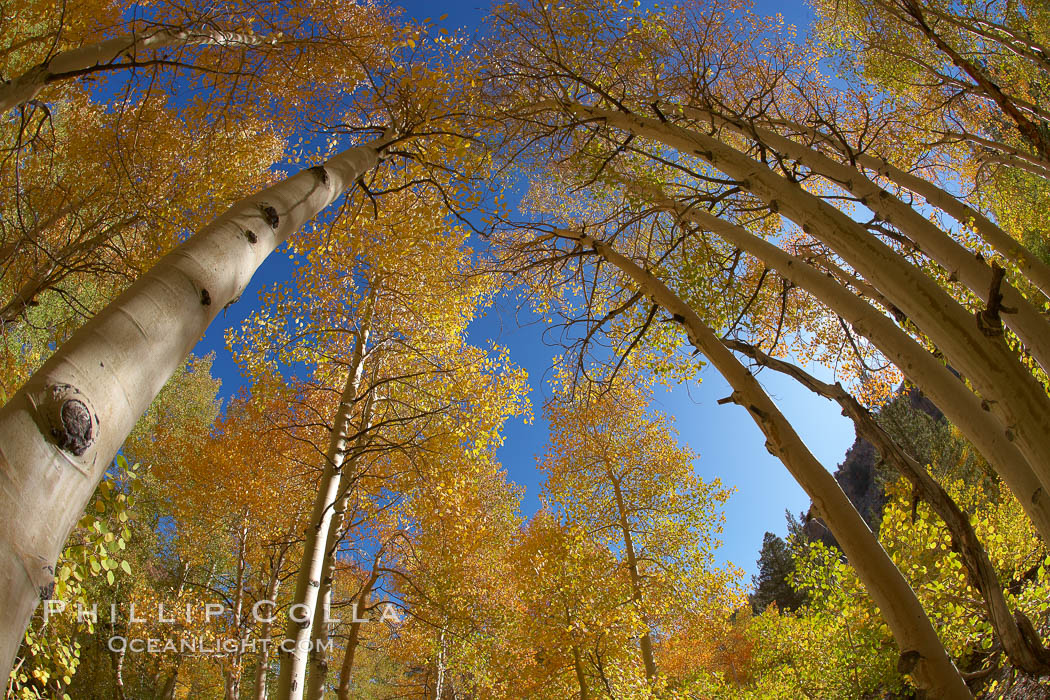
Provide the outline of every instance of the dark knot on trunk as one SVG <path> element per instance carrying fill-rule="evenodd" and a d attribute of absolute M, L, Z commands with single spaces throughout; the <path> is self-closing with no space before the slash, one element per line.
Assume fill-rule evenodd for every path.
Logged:
<path fill-rule="evenodd" d="M 43 420 L 46 432 L 52 439 L 55 445 L 64 451 L 78 457 L 84 454 L 97 439 L 98 420 L 85 396 L 73 386 L 66 384 L 57 384 L 50 387 L 45 395 L 39 403 L 39 418 Z"/>

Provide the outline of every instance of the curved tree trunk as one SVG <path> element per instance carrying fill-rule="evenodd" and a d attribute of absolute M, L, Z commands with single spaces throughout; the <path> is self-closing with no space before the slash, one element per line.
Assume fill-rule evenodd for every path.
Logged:
<path fill-rule="evenodd" d="M 305 690 L 307 663 L 315 625 L 324 623 L 315 618 L 334 509 L 339 495 L 339 488 L 352 434 L 353 418 L 363 376 L 364 363 L 375 301 L 374 296 L 366 300 L 357 335 L 348 375 L 339 402 L 328 444 L 323 470 L 311 517 L 305 533 L 304 552 L 288 617 L 285 639 L 282 648 L 280 671 L 276 697 L 280 700 L 301 700 Z"/>
<path fill-rule="evenodd" d="M 737 340 L 723 340 L 726 346 L 751 358 L 758 364 L 790 376 L 815 393 L 838 403 L 846 416 L 853 421 L 857 434 L 873 445 L 885 462 L 891 465 L 913 485 L 918 496 L 925 500 L 945 524 L 950 534 L 953 550 L 959 554 L 972 584 L 981 595 L 992 626 L 1011 664 L 1029 673 L 1043 675 L 1050 673 L 1050 653 L 1042 644 L 1031 621 L 1021 611 L 1011 612 L 994 568 L 968 517 L 945 490 L 927 471 L 925 467 L 898 445 L 859 401 L 837 384 L 831 385 L 819 380 L 795 365 L 770 356 L 753 346 Z"/>
<path fill-rule="evenodd" d="M 825 144 L 897 185 L 921 196 L 929 204 L 946 213 L 961 225 L 972 227 L 981 238 L 1005 258 L 1015 264 L 1024 276 L 1047 297 L 1050 298 L 1050 267 L 1036 256 L 1026 247 L 1003 230 L 986 216 L 943 188 L 930 181 L 897 167 L 885 159 L 869 153 L 858 152 L 847 145 L 816 129 L 792 122 L 779 121 L 775 123 L 805 134 L 815 140 Z"/>
<path fill-rule="evenodd" d="M 951 422 L 956 425 L 1001 477 L 1019 501 L 1045 542 L 1050 542 L 1050 500 L 1038 477 L 996 416 L 992 415 L 981 400 L 938 360 L 884 314 L 812 266 L 742 228 L 699 209 L 679 207 L 673 200 L 657 197 L 658 203 L 675 212 L 680 217 L 716 234 L 727 242 L 752 255 L 786 279 L 807 291 L 837 314 L 857 332 L 878 347 L 905 375 L 940 407 Z"/>
<path fill-rule="evenodd" d="M 883 220 L 895 226 L 918 246 L 920 250 L 947 271 L 987 304 L 996 289 L 1002 294 L 1000 303 L 1013 309 L 1012 313 L 1006 314 L 1003 322 L 1017 335 L 1037 362 L 1045 369 L 1050 369 L 1050 325 L 1038 310 L 1015 289 L 1006 283 L 993 285 L 995 272 L 984 260 L 974 255 L 914 208 L 876 184 L 855 168 L 834 160 L 819 152 L 760 126 L 741 124 L 704 110 L 693 110 L 738 133 L 790 158 L 843 187 Z"/>
<path fill-rule="evenodd" d="M 91 45 L 60 52 L 49 59 L 0 86 L 0 113 L 4 113 L 34 99 L 48 84 L 98 71 L 125 69 L 135 64 L 141 52 L 208 45 L 249 47 L 272 43 L 271 39 L 255 35 L 221 31 L 203 27 L 192 29 L 162 29 L 143 35 L 134 34 L 110 39 Z M 117 63 L 126 57 L 131 64 Z"/>
<path fill-rule="evenodd" d="M 391 141 L 387 138 L 342 152 L 319 167 L 308 169 L 239 202 L 170 253 L 78 331 L 0 409 L 0 509 L 8 526 L 0 531 L 0 673 L 9 670 L 34 608 L 51 590 L 56 559 L 100 479 L 131 429 L 219 312 L 239 298 L 257 268 L 273 250 L 378 163 L 380 152 Z"/>
<path fill-rule="evenodd" d="M 1007 438 L 1015 441 L 1036 473 L 1045 492 L 1050 490 L 1050 397 L 1001 339 L 984 334 L 973 317 L 933 280 L 840 211 L 741 152 L 711 136 L 633 114 L 590 107 L 577 103 L 566 103 L 562 108 L 578 120 L 599 120 L 611 126 L 697 156 L 739 182 L 774 211 L 779 211 L 833 250 L 917 324 L 969 380 L 1007 427 Z"/>
<path fill-rule="evenodd" d="M 623 272 L 641 292 L 672 315 L 683 327 L 693 345 L 703 353 L 733 388 L 732 401 L 746 408 L 767 439 L 767 448 L 780 459 L 807 493 L 839 543 L 864 586 L 881 611 L 901 650 L 898 665 L 899 672 L 911 674 L 918 686 L 934 697 L 951 700 L 972 698 L 971 693 L 938 639 L 936 632 L 911 588 L 830 473 L 822 467 L 750 372 L 739 362 L 695 312 L 658 279 L 603 243 L 587 235 L 562 232 L 563 237 L 574 239 Z"/>

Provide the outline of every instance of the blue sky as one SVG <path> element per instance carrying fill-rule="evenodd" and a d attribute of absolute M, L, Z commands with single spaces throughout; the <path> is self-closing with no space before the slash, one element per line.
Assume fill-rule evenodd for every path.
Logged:
<path fill-rule="evenodd" d="M 810 501 L 779 461 L 767 454 L 763 437 L 745 410 L 734 405 L 719 406 L 715 401 L 731 392 L 715 371 L 707 367 L 701 374 L 702 381 L 657 394 L 657 407 L 673 416 L 681 439 L 700 455 L 696 465 L 699 474 L 706 479 L 718 478 L 736 491 L 727 506 L 724 544 L 716 556 L 753 572 L 764 532 L 785 533 L 784 509 L 796 512 L 807 510 Z M 518 419 L 508 423 L 500 456 L 511 480 L 526 487 L 523 509 L 527 515 L 537 509 L 540 483 L 535 460 L 542 453 L 548 434 L 539 410 L 546 395 L 551 359 L 561 348 L 544 343 L 544 327 L 526 310 L 516 309 L 511 298 L 499 303 L 470 327 L 470 341 L 483 346 L 488 339 L 509 347 L 514 361 L 528 370 L 537 419 L 528 426 Z M 792 381 L 766 371 L 759 378 L 820 461 L 833 471 L 854 439 L 852 426 L 829 401 L 820 399 Z M 218 318 L 195 350 L 195 355 L 215 351 L 214 373 L 223 380 L 223 395 L 231 396 L 244 382 L 223 343 L 225 329 L 238 326 L 253 308 L 260 290 L 291 275 L 292 265 L 286 254 L 276 253 L 261 267 L 243 296 L 243 301 Z M 409 15 L 421 19 L 449 13 L 442 26 L 474 30 L 488 6 L 476 0 L 460 3 L 431 3 L 416 1 L 402 3 Z M 802 2 L 782 3 L 760 0 L 755 8 L 760 12 L 783 14 L 788 22 L 798 24 L 802 34 L 811 14 Z"/>

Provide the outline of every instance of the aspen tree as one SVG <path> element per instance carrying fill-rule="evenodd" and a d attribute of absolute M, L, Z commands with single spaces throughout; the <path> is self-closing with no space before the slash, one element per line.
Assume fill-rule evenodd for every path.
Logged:
<path fill-rule="evenodd" d="M 379 579 L 379 563 L 377 559 L 373 565 L 372 571 L 360 589 L 354 602 L 353 609 L 355 613 L 354 618 L 351 623 L 344 649 L 344 656 L 340 665 L 339 680 L 336 693 L 338 700 L 349 700 L 351 688 L 351 681 L 357 650 L 360 643 L 360 639 L 363 616 L 368 614 L 370 607 L 370 598 L 374 587 Z"/>
<path fill-rule="evenodd" d="M 0 410 L 0 460 L 3 476 L 0 505 L 11 526 L 4 530 L 0 544 L 0 607 L 7 616 L 0 644 L 0 668 L 9 669 L 28 621 L 40 598 L 49 594 L 57 555 L 106 467 L 150 402 L 220 311 L 235 302 L 267 255 L 348 189 L 357 179 L 375 167 L 390 137 L 344 151 L 319 166 L 302 172 L 241 201 L 158 262 L 156 266 L 70 338 Z"/>
<path fill-rule="evenodd" d="M 1018 498 L 1045 541 L 1050 541 L 1050 500 L 1026 458 L 1008 438 L 1001 423 L 985 409 L 979 397 L 975 395 L 935 357 L 922 347 L 882 312 L 806 262 L 740 227 L 695 207 L 686 207 L 669 200 L 658 200 L 683 219 L 715 233 L 730 243 L 753 255 L 793 283 L 806 290 L 844 319 L 860 334 L 873 342 L 901 369 L 906 377 L 926 392 L 937 404 L 945 407 L 945 413 L 987 458 Z"/>
<path fill-rule="evenodd" d="M 748 190 L 832 248 L 920 327 L 974 386 L 990 408 L 1002 420 L 1005 438 L 1017 444 L 1046 493 L 1050 484 L 1050 443 L 1045 439 L 1050 432 L 1042 425 L 1050 414 L 1050 397 L 999 338 L 983 335 L 974 318 L 931 279 L 849 217 L 724 142 L 705 133 L 683 129 L 661 121 L 616 110 L 606 110 L 576 103 L 563 106 L 576 120 L 605 122 L 640 137 L 650 138 L 702 158 L 746 185 Z"/>
<path fill-rule="evenodd" d="M 817 33 L 825 38 L 825 43 L 868 80 L 882 85 L 902 102 L 936 106 L 927 124 L 916 125 L 937 141 L 972 143 L 976 156 L 1020 167 L 1030 164 L 1046 178 L 1050 164 L 1050 139 L 1046 132 L 1050 111 L 1045 99 L 1046 72 L 1050 67 L 1046 49 L 1040 40 L 1048 24 L 1038 2 L 998 3 L 948 3 L 931 0 L 858 0 L 830 2 L 815 2 Z M 991 149 L 990 158 L 980 152 Z"/>
<path fill-rule="evenodd" d="M 768 449 L 781 460 L 811 498 L 889 625 L 900 648 L 899 670 L 910 673 L 920 687 L 936 698 L 972 698 L 962 677 L 946 653 L 914 592 L 830 473 L 819 464 L 753 376 L 732 354 L 697 314 L 660 280 L 603 242 L 585 233 L 557 229 L 554 234 L 575 241 L 621 271 L 633 286 L 672 315 L 683 328 L 692 344 L 704 354 L 731 386 L 733 393 L 727 400 L 745 407 L 766 438 Z"/>
<path fill-rule="evenodd" d="M 1040 674 L 1050 669 L 1050 652 L 1043 646 L 1031 621 L 1020 611 L 1012 612 L 999 582 L 997 573 L 968 516 L 917 460 L 892 439 L 864 406 L 838 384 L 832 385 L 818 379 L 796 365 L 770 356 L 748 343 L 727 339 L 722 342 L 729 348 L 749 357 L 761 367 L 767 367 L 791 377 L 818 395 L 836 402 L 855 425 L 857 434 L 875 446 L 883 460 L 911 482 L 922 500 L 926 501 L 944 522 L 951 535 L 953 548 L 959 553 L 971 581 L 982 597 L 992 626 L 1012 664 L 1029 673 Z"/>
<path fill-rule="evenodd" d="M 703 615 L 716 605 L 733 598 L 730 582 L 739 574 L 732 566 L 716 567 L 712 554 L 721 523 L 719 513 L 729 494 L 718 481 L 706 482 L 695 475 L 693 461 L 697 455 L 678 443 L 670 418 L 650 406 L 653 388 L 638 369 L 623 369 L 611 379 L 599 381 L 574 380 L 564 367 L 559 370 L 556 396 L 544 407 L 552 435 L 541 466 L 547 475 L 542 501 L 555 512 L 564 513 L 570 526 L 579 527 L 613 552 L 623 552 L 615 558 L 639 621 L 637 650 L 647 682 L 656 684 L 658 672 L 654 640 L 674 616 Z"/>
<path fill-rule="evenodd" d="M 968 251 L 914 208 L 866 177 L 862 172 L 761 126 L 723 117 L 716 112 L 690 107 L 689 115 L 718 126 L 726 126 L 733 131 L 787 157 L 838 184 L 855 196 L 883 220 L 894 224 L 922 250 L 987 304 L 991 303 L 990 294 L 1001 294 L 1001 303 L 1011 309 L 997 325 L 1005 325 L 1015 332 L 1031 354 L 1044 368 L 1050 367 L 1050 326 L 1039 310 L 1004 280 L 995 285 L 995 272 L 991 267 Z M 1015 242 L 1013 249 L 1022 247 Z M 998 323 L 992 318 L 991 325 Z"/>
<path fill-rule="evenodd" d="M 977 291 L 987 282 L 987 307 L 979 315 L 980 323 L 929 275 L 830 202 L 808 191 L 789 168 L 782 176 L 778 163 L 761 160 L 769 149 L 747 154 L 737 144 L 740 138 L 698 118 L 694 129 L 679 126 L 686 106 L 708 94 L 720 94 L 742 103 L 757 102 L 756 111 L 780 97 L 773 86 L 767 94 L 767 72 L 777 76 L 787 70 L 762 54 L 771 47 L 759 38 L 766 25 L 751 16 L 736 25 L 715 7 L 688 8 L 697 25 L 679 23 L 663 12 L 633 13 L 620 5 L 594 2 L 583 11 L 530 4 L 501 14 L 505 43 L 495 52 L 499 67 L 492 72 L 493 98 L 510 102 L 505 115 L 517 120 L 509 138 L 527 138 L 526 155 L 545 147 L 563 163 L 568 152 L 584 186 L 608 186 L 614 160 L 628 161 L 628 170 L 647 161 L 673 182 L 676 196 L 687 198 L 693 184 L 703 192 L 697 201 L 730 202 L 735 189 L 744 195 L 740 207 L 759 206 L 796 224 L 811 237 L 829 248 L 884 300 L 903 313 L 966 378 L 998 423 L 986 423 L 983 429 L 1001 431 L 1000 441 L 1014 442 L 1042 487 L 1030 490 L 1036 494 L 1050 493 L 1050 449 L 1044 417 L 1050 414 L 1050 401 L 1041 385 L 998 336 L 1004 290 L 1001 275 L 963 257 L 963 249 L 907 213 L 907 223 L 940 250 L 948 268 L 965 267 L 971 287 Z M 1032 345 L 1041 345 L 1047 323 L 1028 305 L 1022 325 Z M 785 62 L 795 55 L 774 41 L 773 58 Z M 870 199 L 890 194 L 873 184 Z M 565 97 L 564 84 L 573 85 L 573 97 Z M 606 56 L 600 63 L 588 59 L 589 54 Z"/>
<path fill-rule="evenodd" d="M 783 129 L 812 140 L 814 145 L 826 145 L 851 162 L 855 162 L 897 186 L 920 196 L 929 204 L 946 213 L 959 224 L 972 227 L 999 254 L 1016 265 L 1024 277 L 1040 290 L 1044 296 L 1050 298 L 1050 266 L 1041 260 L 1022 244 L 1012 237 L 987 216 L 938 184 L 917 174 L 905 171 L 872 149 L 860 150 L 844 139 L 841 135 L 833 136 L 820 129 L 782 118 L 770 119 L 770 127 Z"/>
<path fill-rule="evenodd" d="M 276 43 L 276 38 L 220 30 L 204 26 L 172 29 L 158 28 L 140 35 L 132 34 L 105 40 L 95 44 L 59 52 L 44 62 L 31 68 L 0 86 L 0 112 L 7 112 L 36 98 L 45 87 L 52 83 L 106 70 L 125 70 L 150 63 L 149 53 L 168 49 L 179 49 L 203 46 L 226 47 L 256 47 Z"/>
<path fill-rule="evenodd" d="M 320 587 L 313 617 L 314 623 L 305 697 L 309 700 L 320 700 L 324 695 L 328 669 L 327 644 L 329 640 L 329 626 L 327 621 L 331 616 L 335 566 L 339 548 L 354 516 L 353 512 L 347 513 L 356 494 L 357 482 L 361 475 L 356 463 L 362 459 L 369 442 L 375 389 L 370 387 L 359 417 L 357 428 L 357 439 L 348 460 L 343 465 L 339 488 L 339 496 L 333 507 L 332 519 L 324 552 L 324 558 L 319 578 Z M 351 634 L 360 627 L 360 622 L 351 622 L 352 627 Z M 350 655 L 352 667 L 353 651 Z"/>
<path fill-rule="evenodd" d="M 350 447 L 353 440 L 353 421 L 365 368 L 365 362 L 375 305 L 375 297 L 370 297 L 365 304 L 356 335 L 353 353 L 347 371 L 347 376 L 333 421 L 320 480 L 312 512 L 307 525 L 303 556 L 288 614 L 288 620 L 276 692 L 279 698 L 301 699 L 305 690 L 307 663 L 315 625 L 320 624 L 315 617 L 321 585 L 321 578 L 327 553 L 334 509 L 339 498 L 339 488 Z"/>

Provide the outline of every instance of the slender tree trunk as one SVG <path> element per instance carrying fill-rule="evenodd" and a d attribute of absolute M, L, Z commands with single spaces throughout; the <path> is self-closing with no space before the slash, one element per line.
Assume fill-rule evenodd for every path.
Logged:
<path fill-rule="evenodd" d="M 993 269 L 982 259 L 977 257 L 915 209 L 873 182 L 857 169 L 832 159 L 819 152 L 760 126 L 740 124 L 703 110 L 692 110 L 728 127 L 734 131 L 792 159 L 843 187 L 883 220 L 895 226 L 908 237 L 926 254 L 987 304 L 993 291 Z M 1005 282 L 997 286 L 1002 304 L 1015 310 L 1005 315 L 1004 322 L 1020 339 L 1037 362 L 1045 369 L 1050 369 L 1050 325 L 1038 310 L 1014 288 Z"/>
<path fill-rule="evenodd" d="M 270 652 L 270 644 L 264 641 L 260 650 L 255 672 L 254 695 L 254 700 L 267 700 L 267 680 L 269 668 Z M 280 572 L 287 550 L 287 544 L 279 551 L 276 561 L 274 561 L 267 586 L 265 600 L 275 603 L 278 594 L 281 581 Z M 270 636 L 273 625 L 272 620 L 273 616 L 269 610 L 264 616 L 259 633 L 259 640 L 270 640 Z"/>
<path fill-rule="evenodd" d="M 339 489 L 340 494 L 334 508 L 320 577 L 321 585 L 314 614 L 313 639 L 310 652 L 306 695 L 306 700 L 322 700 L 329 670 L 327 645 L 330 638 L 330 626 L 328 621 L 331 617 L 334 571 L 337 552 L 347 529 L 348 519 L 346 514 L 358 475 L 355 470 L 364 449 L 369 441 L 368 431 L 370 427 L 374 393 L 373 389 L 368 395 L 361 413 L 358 439 L 342 470 Z"/>
<path fill-rule="evenodd" d="M 776 120 L 773 125 L 782 126 L 806 135 L 818 142 L 828 145 L 843 155 L 901 187 L 921 196 L 926 202 L 949 215 L 959 224 L 973 228 L 981 238 L 1005 258 L 1015 264 L 1024 276 L 1046 296 L 1050 299 L 1050 266 L 1035 256 L 1033 252 L 1003 230 L 987 217 L 950 192 L 930 181 L 897 167 L 884 158 L 868 153 L 858 152 L 847 144 L 814 128 L 786 120 Z"/>
<path fill-rule="evenodd" d="M 575 672 L 579 688 L 579 700 L 589 700 L 589 694 L 588 687 L 583 665 L 580 651 L 578 645 L 574 644 L 572 648 L 574 665 Z"/>
<path fill-rule="evenodd" d="M 445 689 L 445 685 L 446 667 L 445 663 L 446 641 L 446 630 L 441 628 L 439 638 L 439 646 L 438 657 L 436 661 L 437 669 L 437 677 L 435 687 L 434 700 L 441 700 Z"/>
<path fill-rule="evenodd" d="M 34 99 L 48 84 L 99 71 L 125 69 L 135 65 L 140 59 L 140 54 L 150 51 L 185 48 L 197 46 L 232 46 L 249 47 L 272 43 L 272 39 L 253 35 L 222 31 L 202 27 L 193 29 L 161 29 L 141 35 L 133 34 L 106 40 L 95 44 L 61 52 L 0 86 L 0 113 L 4 113 Z M 119 63 L 126 58 L 128 63 Z"/>
<path fill-rule="evenodd" d="M 885 160 L 866 154 L 857 154 L 858 163 L 870 168 L 892 182 L 922 197 L 931 205 L 943 211 L 960 224 L 971 227 L 1002 256 L 1016 265 L 1023 276 L 1050 299 L 1050 267 L 1020 242 L 1013 238 L 988 218 L 947 191 L 924 179 L 900 169 Z"/>
<path fill-rule="evenodd" d="M 836 313 L 858 333 L 872 342 L 917 386 L 939 406 L 951 422 L 969 439 L 1016 496 L 1045 542 L 1050 542 L 1050 498 L 1027 458 L 1009 438 L 1005 427 L 977 396 L 936 358 L 899 327 L 888 317 L 812 266 L 742 228 L 699 209 L 681 207 L 671 200 L 659 197 L 657 201 L 680 217 L 716 234 L 727 242 L 754 256 L 789 281 L 806 290 Z"/>
<path fill-rule="evenodd" d="M 7 524 L 0 532 L 0 671 L 7 674 L 34 608 L 52 584 L 56 560 L 70 532 L 124 439 L 172 373 L 179 367 L 215 316 L 238 298 L 263 260 L 298 228 L 338 198 L 356 180 L 374 167 L 390 139 L 346 150 L 320 166 L 302 172 L 241 201 L 166 256 L 69 339 L 0 410 L 0 508 Z"/>
<path fill-rule="evenodd" d="M 109 650 L 109 654 L 114 676 L 114 695 L 116 700 L 125 700 L 126 696 L 124 687 L 123 672 L 123 665 L 125 657 L 125 649 L 118 651 Z M 115 626 L 111 622 L 111 635 L 116 636 L 116 631 Z"/>
<path fill-rule="evenodd" d="M 646 627 L 640 639 L 640 648 L 647 679 L 652 680 L 656 675 L 657 671 L 652 647 L 651 636 L 644 610 L 641 582 L 634 545 L 620 482 L 609 469 L 608 476 L 613 486 L 617 506 L 618 522 L 624 541 L 626 559 L 632 587 L 632 596 L 645 623 Z"/>
<path fill-rule="evenodd" d="M 602 120 L 609 125 L 698 156 L 739 182 L 774 211 L 779 211 L 838 254 L 909 317 L 939 347 L 952 364 L 968 378 L 1007 427 L 1007 438 L 1016 441 L 1046 491 L 1050 490 L 1050 397 L 1001 339 L 984 334 L 973 317 L 934 281 L 842 212 L 734 148 L 702 132 L 690 131 L 641 116 L 572 103 L 563 108 L 578 119 Z"/>
<path fill-rule="evenodd" d="M 951 700 L 972 698 L 971 693 L 941 644 L 933 627 L 911 588 L 830 473 L 822 467 L 753 376 L 733 355 L 695 312 L 658 279 L 603 243 L 587 235 L 565 232 L 564 236 L 573 238 L 622 271 L 644 294 L 671 314 L 683 326 L 692 344 L 708 358 L 734 390 L 730 400 L 746 408 L 767 439 L 767 449 L 781 460 L 807 493 L 839 543 L 869 594 L 881 611 L 901 650 L 898 665 L 899 672 L 911 674 L 918 686 L 933 697 Z"/>
<path fill-rule="evenodd" d="M 337 700 L 349 700 L 353 667 L 357 648 L 359 644 L 362 621 L 358 619 L 367 613 L 372 589 L 378 579 L 377 573 L 374 569 L 372 574 L 363 587 L 358 597 L 357 603 L 354 607 L 354 618 L 351 622 L 343 660 L 340 671 L 339 684 L 337 690 Z"/>
<path fill-rule="evenodd" d="M 233 623 L 238 643 L 238 648 L 233 654 L 231 662 L 227 664 L 224 670 L 225 682 L 225 700 L 239 700 L 242 675 L 243 653 L 243 644 L 245 640 L 243 614 L 245 574 L 246 570 L 247 539 L 249 520 L 249 513 L 247 507 L 243 513 L 238 534 L 239 543 L 236 576 L 234 586 Z"/>
<path fill-rule="evenodd" d="M 330 582 L 326 585 L 325 572 L 331 578 L 332 568 L 328 565 L 327 558 L 322 568 L 321 585 L 313 615 L 313 622 L 310 648 L 308 653 L 307 668 L 305 672 L 306 688 L 304 695 L 305 700 L 320 700 L 324 698 L 329 669 L 327 645 L 330 639 L 332 596 L 333 591 Z M 334 530 L 329 530 L 329 542 L 333 539 Z"/>
<path fill-rule="evenodd" d="M 366 349 L 375 301 L 373 296 L 366 302 L 360 325 L 347 379 L 343 389 L 326 452 L 326 458 L 311 518 L 305 534 L 304 551 L 289 616 L 276 695 L 279 700 L 301 700 L 304 692 L 309 648 L 312 639 L 313 626 L 319 623 L 314 617 L 334 507 L 338 498 L 341 477 L 349 446 L 354 414 L 363 375 Z"/>
<path fill-rule="evenodd" d="M 917 493 L 944 522 L 950 534 L 953 550 L 959 554 L 971 582 L 981 595 L 992 626 L 1012 665 L 1029 673 L 1043 675 L 1050 673 L 1050 654 L 1042 644 L 1031 622 L 1021 611 L 1011 612 L 994 568 L 968 517 L 922 465 L 895 442 L 860 403 L 840 386 L 822 382 L 795 365 L 770 356 L 753 346 L 736 340 L 724 340 L 727 347 L 747 355 L 760 365 L 769 367 L 793 378 L 816 394 L 837 402 L 845 415 L 853 421 L 858 436 L 864 438 L 876 448 L 883 459 L 911 482 Z"/>

